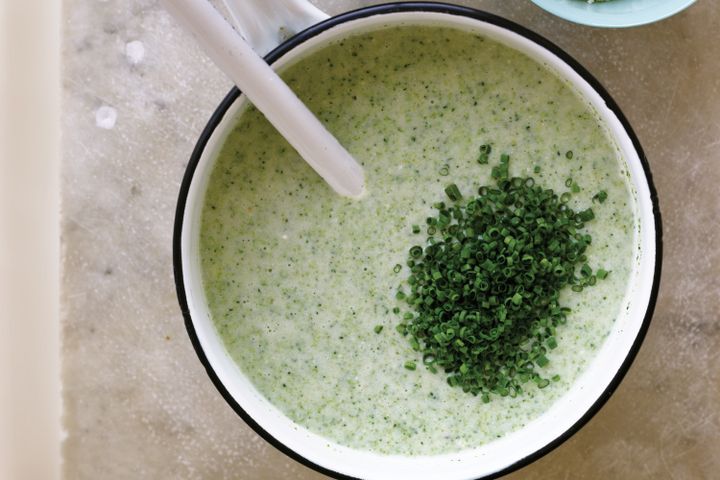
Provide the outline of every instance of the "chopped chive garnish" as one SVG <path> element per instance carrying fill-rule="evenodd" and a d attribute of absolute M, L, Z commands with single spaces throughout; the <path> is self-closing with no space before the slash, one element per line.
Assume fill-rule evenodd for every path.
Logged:
<path fill-rule="evenodd" d="M 593 202 L 597 201 L 600 203 L 604 203 L 608 196 L 607 192 L 603 190 L 594 195 L 592 199 Z"/>
<path fill-rule="evenodd" d="M 538 366 L 542 367 L 546 366 L 549 362 L 549 361 L 546 356 L 541 354 L 535 360 L 538 365 Z"/>
<path fill-rule="evenodd" d="M 399 273 L 401 271 L 402 267 L 400 264 L 396 264 L 393 269 L 394 273 Z"/>
<path fill-rule="evenodd" d="M 447 176 L 449 173 L 449 165 L 445 164 L 439 171 L 439 175 L 443 176 Z"/>
<path fill-rule="evenodd" d="M 534 173 L 536 174 L 540 173 L 541 169 L 542 168 L 538 165 L 535 165 L 533 169 Z"/>
<path fill-rule="evenodd" d="M 572 150 L 568 151 L 567 151 L 565 155 L 567 159 L 572 159 L 574 155 L 574 154 Z"/>
<path fill-rule="evenodd" d="M 565 181 L 565 186 L 569 188 L 573 183 L 573 179 L 571 178 L 567 178 Z"/>
<path fill-rule="evenodd" d="M 412 232 L 413 234 L 417 234 L 420 233 L 421 230 L 419 225 L 412 225 Z"/>
<path fill-rule="evenodd" d="M 457 201 L 461 199 L 462 195 L 458 188 L 456 184 L 451 184 L 445 188 L 445 192 L 449 198 L 453 201 Z"/>
<path fill-rule="evenodd" d="M 383 325 L 376 325 L 374 328 L 374 332 L 377 334 L 381 333 L 384 327 Z"/>
<path fill-rule="evenodd" d="M 550 352 L 558 347 L 556 330 L 567 322 L 570 309 L 560 304 L 560 291 L 567 288 L 579 293 L 607 276 L 607 271 L 599 268 L 594 274 L 585 253 L 593 238 L 582 230 L 586 223 L 596 218 L 591 207 L 577 212 L 568 206 L 570 192 L 559 194 L 538 185 L 532 177 L 510 177 L 509 172 L 509 155 L 502 153 L 499 164 L 492 167 L 494 184 L 480 187 L 477 196 L 464 198 L 456 184 L 447 185 L 445 192 L 450 201 L 433 204 L 435 214 L 426 219 L 428 237 L 424 246 L 416 245 L 408 250 L 407 294 L 399 287 L 395 297 L 406 304 L 407 309 L 397 329 L 409 342 L 429 372 L 446 372 L 448 385 L 481 397 L 483 402 L 489 402 L 493 395 L 514 397 L 523 393 L 522 385 L 532 380 L 540 389 L 551 383 L 535 370 L 550 365 Z M 407 361 L 404 368 L 416 370 L 416 362 Z M 565 186 L 579 188 L 570 177 Z"/>
<path fill-rule="evenodd" d="M 592 273 L 592 270 L 588 264 L 583 264 L 581 268 L 581 275 L 585 277 L 589 277 Z"/>
<path fill-rule="evenodd" d="M 580 218 L 582 222 L 586 222 L 594 219 L 595 218 L 593 210 L 590 208 L 587 209 L 582 211 L 578 213 L 578 217 Z"/>
<path fill-rule="evenodd" d="M 480 152 L 477 160 L 479 164 L 487 164 L 489 161 L 489 156 L 492 150 L 491 146 L 488 144 L 485 144 L 481 145 L 479 150 Z"/>

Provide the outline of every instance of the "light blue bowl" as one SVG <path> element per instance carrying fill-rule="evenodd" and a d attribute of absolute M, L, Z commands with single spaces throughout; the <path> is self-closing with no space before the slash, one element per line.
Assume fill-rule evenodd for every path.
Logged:
<path fill-rule="evenodd" d="M 577 23 L 591 26 L 616 28 L 637 26 L 654 22 L 671 16 L 690 6 L 696 0 L 610 0 L 606 2 L 597 2 L 590 4 L 585 0 L 532 0 L 535 4 L 549 12 L 564 19 Z"/>

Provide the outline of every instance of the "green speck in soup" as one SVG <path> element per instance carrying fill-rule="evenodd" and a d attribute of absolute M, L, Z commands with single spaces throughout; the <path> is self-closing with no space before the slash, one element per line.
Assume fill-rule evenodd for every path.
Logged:
<path fill-rule="evenodd" d="M 515 50 L 465 32 L 435 27 L 399 27 L 356 36 L 319 50 L 283 71 L 283 78 L 365 169 L 368 194 L 359 201 L 338 197 L 252 107 L 244 111 L 223 147 L 211 176 L 203 207 L 200 251 L 205 293 L 214 323 L 230 354 L 261 394 L 293 420 L 312 431 L 346 446 L 390 454 L 435 454 L 475 447 L 518 429 L 537 417 L 569 389 L 603 342 L 621 308 L 632 267 L 636 225 L 633 199 L 618 151 L 592 108 L 552 72 Z M 446 197 L 445 186 L 455 184 L 463 193 L 491 183 L 491 169 L 501 151 L 511 154 L 510 175 L 534 177 L 537 183 L 561 193 L 574 188 L 568 205 L 578 211 L 592 207 L 596 218 L 584 228 L 592 237 L 587 262 L 612 273 L 592 288 L 561 294 L 562 304 L 573 308 L 566 325 L 558 329 L 549 364 L 539 370 L 554 382 L 542 390 L 528 383 L 523 396 L 495 398 L 490 402 L 448 386 L 444 375 L 430 373 L 421 363 L 406 363 L 418 355 L 395 329 L 401 318 L 392 311 L 401 304 L 395 295 L 404 278 L 408 248 L 426 240 L 426 218 L 433 215 L 432 203 Z M 604 201 L 592 198 L 602 191 Z"/>

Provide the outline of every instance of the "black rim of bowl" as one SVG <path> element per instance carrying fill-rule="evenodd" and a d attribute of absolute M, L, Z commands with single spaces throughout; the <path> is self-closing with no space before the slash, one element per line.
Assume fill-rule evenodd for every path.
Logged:
<path fill-rule="evenodd" d="M 642 325 L 623 363 L 608 386 L 591 407 L 578 421 L 557 438 L 533 453 L 494 473 L 478 478 L 485 480 L 497 478 L 528 465 L 556 448 L 583 427 L 600 409 L 614 392 L 624 377 L 636 356 L 647 332 L 656 304 L 660 280 L 662 257 L 662 240 L 661 219 L 657 196 L 648 163 L 638 139 L 619 107 L 599 82 L 581 65 L 556 45 L 539 35 L 517 24 L 498 16 L 471 8 L 435 2 L 399 2 L 373 6 L 347 12 L 321 22 L 293 36 L 264 57 L 269 65 L 303 42 L 335 26 L 346 22 L 376 15 L 401 12 L 436 12 L 467 17 L 498 26 L 520 35 L 540 45 L 560 58 L 585 80 L 603 99 L 610 110 L 616 115 L 632 142 L 641 162 L 650 191 L 656 234 L 656 253 L 655 268 L 650 298 Z M 183 277 L 181 234 L 188 193 L 194 174 L 207 142 L 231 106 L 242 93 L 234 86 L 214 112 L 195 145 L 180 188 L 175 217 L 173 243 L 173 259 L 176 290 L 188 334 L 198 356 L 214 385 L 225 400 L 241 418 L 263 438 L 279 450 L 300 463 L 326 475 L 340 479 L 355 479 L 312 462 L 276 439 L 261 427 L 232 397 L 220 380 L 208 360 L 197 336 L 188 307 Z"/>

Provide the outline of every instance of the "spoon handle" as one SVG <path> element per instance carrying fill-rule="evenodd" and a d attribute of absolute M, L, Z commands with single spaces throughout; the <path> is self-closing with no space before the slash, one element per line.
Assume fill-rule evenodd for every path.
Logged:
<path fill-rule="evenodd" d="M 236 28 L 257 53 L 265 55 L 280 44 L 288 34 L 292 35 L 330 17 L 307 0 L 224 0 L 224 3 L 231 15 Z"/>
<path fill-rule="evenodd" d="M 364 191 L 364 174 L 362 168 L 272 69 L 206 0 L 163 0 L 166 9 L 178 19 L 193 35 L 214 62 L 240 89 L 265 116 L 268 120 L 313 169 L 339 194 L 350 197 L 360 197 Z"/>

